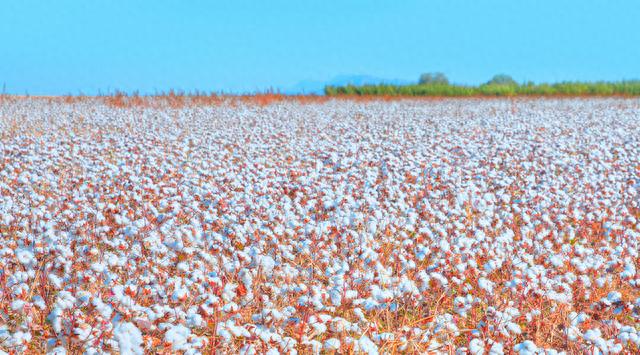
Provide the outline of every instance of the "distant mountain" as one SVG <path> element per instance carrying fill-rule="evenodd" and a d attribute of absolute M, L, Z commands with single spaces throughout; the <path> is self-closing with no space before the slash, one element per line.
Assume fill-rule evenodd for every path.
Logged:
<path fill-rule="evenodd" d="M 325 82 L 321 81 L 306 80 L 300 82 L 294 86 L 284 90 L 283 93 L 288 94 L 323 94 L 325 86 L 329 85 L 334 86 L 357 85 L 357 86 L 364 85 L 372 85 L 386 83 L 384 84 L 404 85 L 413 83 L 412 81 L 400 79 L 387 79 L 366 75 L 342 75 Z"/>

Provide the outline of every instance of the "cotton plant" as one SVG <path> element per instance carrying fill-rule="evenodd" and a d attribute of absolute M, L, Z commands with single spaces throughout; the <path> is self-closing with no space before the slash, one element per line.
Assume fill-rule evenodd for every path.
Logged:
<path fill-rule="evenodd" d="M 271 100 L 226 97 L 202 101 L 186 97 L 138 99 L 84 98 L 73 100 L 34 97 L 2 101 L 0 111 L 0 353 L 249 353 L 458 353 L 491 354 L 633 353 L 640 351 L 640 263 L 640 130 L 638 101 L 621 98 L 559 99 L 483 99 L 401 100 L 298 98 Z"/>

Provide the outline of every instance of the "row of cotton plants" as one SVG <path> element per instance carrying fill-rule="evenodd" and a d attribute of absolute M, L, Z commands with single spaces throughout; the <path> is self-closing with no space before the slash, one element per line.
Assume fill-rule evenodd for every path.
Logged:
<path fill-rule="evenodd" d="M 0 111 L 0 353 L 240 353 L 436 353 L 485 354 L 632 353 L 640 351 L 640 101 L 628 99 L 481 99 L 299 102 L 287 100 L 264 106 L 232 101 L 217 106 L 153 107 L 111 107 L 91 98 L 69 102 L 54 99 L 28 98 L 2 102 Z"/>

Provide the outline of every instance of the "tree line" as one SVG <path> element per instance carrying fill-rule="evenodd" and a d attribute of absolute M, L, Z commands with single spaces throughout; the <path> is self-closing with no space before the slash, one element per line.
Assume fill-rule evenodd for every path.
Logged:
<path fill-rule="evenodd" d="M 325 94 L 329 96 L 342 95 L 371 96 L 444 96 L 448 97 L 465 96 L 517 96 L 521 95 L 542 96 L 609 96 L 613 95 L 630 96 L 640 96 L 640 80 L 583 82 L 579 81 L 572 81 L 553 83 L 535 83 L 531 82 L 521 83 L 516 82 L 511 76 L 504 74 L 498 74 L 485 83 L 478 85 L 463 85 L 450 83 L 445 74 L 437 72 L 435 73 L 426 73 L 419 76 L 418 84 L 398 85 L 387 84 L 363 85 L 325 86 Z"/>

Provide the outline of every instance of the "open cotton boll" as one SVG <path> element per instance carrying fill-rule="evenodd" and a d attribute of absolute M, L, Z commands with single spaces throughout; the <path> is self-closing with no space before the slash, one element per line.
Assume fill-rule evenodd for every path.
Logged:
<path fill-rule="evenodd" d="M 341 344 L 339 340 L 335 338 L 329 338 L 331 339 L 326 340 L 323 345 L 323 349 L 330 351 L 339 350 Z"/>
<path fill-rule="evenodd" d="M 539 349 L 532 341 L 528 340 L 527 340 L 523 342 L 515 345 L 514 347 L 514 351 L 521 355 L 534 355 L 538 353 Z"/>
<path fill-rule="evenodd" d="M 386 342 L 395 340 L 395 334 L 389 332 L 385 332 L 383 333 L 373 334 L 372 336 L 373 340 L 377 343 Z"/>
<path fill-rule="evenodd" d="M 13 300 L 15 301 L 11 302 L 11 309 L 16 312 L 21 313 L 23 312 L 25 304 L 27 303 L 22 300 Z"/>
<path fill-rule="evenodd" d="M 375 355 L 379 354 L 378 346 L 365 335 L 362 335 L 354 344 L 354 350 L 356 354 L 360 354 Z"/>
<path fill-rule="evenodd" d="M 485 350 L 484 349 L 485 345 L 483 341 L 481 339 L 475 338 L 470 341 L 469 346 L 469 351 L 471 354 L 480 355 L 484 354 Z"/>
<path fill-rule="evenodd" d="M 504 353 L 504 347 L 502 343 L 497 343 L 497 342 L 493 344 L 489 350 L 489 355 L 503 355 Z"/>
<path fill-rule="evenodd" d="M 478 286 L 490 294 L 492 295 L 495 284 L 491 281 L 485 278 L 482 278 L 478 279 Z"/>
<path fill-rule="evenodd" d="M 636 346 L 640 346 L 640 332 L 633 327 L 631 326 L 624 326 L 622 327 L 621 327 L 619 332 L 618 339 L 625 343 L 625 344 L 629 342 L 636 345 Z"/>
<path fill-rule="evenodd" d="M 177 325 L 173 326 L 170 326 L 168 330 L 165 333 L 164 337 L 164 341 L 171 344 L 171 349 L 174 351 L 186 351 L 190 349 L 189 342 L 189 338 L 191 335 L 190 329 L 182 325 Z"/>
<path fill-rule="evenodd" d="M 115 327 L 113 332 L 115 340 L 118 341 L 119 351 L 124 354 L 143 354 L 144 352 L 142 345 L 143 342 L 142 335 L 139 329 L 131 323 L 127 322 L 125 323 L 120 323 Z"/>
<path fill-rule="evenodd" d="M 271 256 L 265 255 L 258 255 L 257 258 L 257 264 L 263 274 L 268 275 L 272 273 L 274 268 L 276 264 L 274 260 Z"/>

